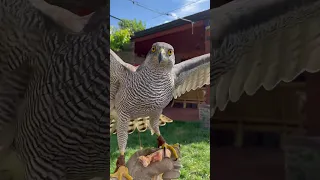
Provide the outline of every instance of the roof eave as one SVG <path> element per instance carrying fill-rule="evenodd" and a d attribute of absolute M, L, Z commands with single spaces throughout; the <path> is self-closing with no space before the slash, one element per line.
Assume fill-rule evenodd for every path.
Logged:
<path fill-rule="evenodd" d="M 139 32 L 136 32 L 134 36 L 133 35 L 132 40 L 146 36 L 153 34 L 170 29 L 184 25 L 189 23 L 191 23 L 180 19 L 177 20 L 175 20 L 168 23 L 153 27 Z M 203 20 L 210 19 L 210 10 L 206 10 L 183 18 L 193 21 L 194 22 L 195 22 Z"/>

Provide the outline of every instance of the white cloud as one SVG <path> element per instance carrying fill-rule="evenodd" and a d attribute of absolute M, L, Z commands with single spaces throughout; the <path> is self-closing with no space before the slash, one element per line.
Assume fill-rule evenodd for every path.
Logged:
<path fill-rule="evenodd" d="M 175 19 L 179 18 L 178 17 L 176 13 L 170 13 L 171 16 Z"/>
<path fill-rule="evenodd" d="M 184 3 L 183 8 L 176 11 L 177 16 L 182 17 L 183 17 L 197 13 L 201 11 L 203 11 L 210 8 L 210 1 L 208 0 L 198 0 L 200 1 L 192 0 L 185 0 Z"/>
<path fill-rule="evenodd" d="M 208 0 L 184 0 L 183 4 L 181 6 L 182 8 L 175 11 L 171 13 L 171 17 L 166 18 L 169 19 L 171 21 L 176 19 L 185 17 L 202 11 L 206 10 L 210 8 L 210 1 Z"/>
<path fill-rule="evenodd" d="M 183 2 L 180 7 L 182 7 L 182 8 L 170 13 L 170 16 L 162 16 L 162 17 L 159 24 L 157 22 L 157 25 L 163 24 L 175 20 L 179 18 L 181 18 L 197 13 L 206 10 L 210 8 L 210 1 L 208 0 L 183 0 Z M 181 0 L 178 1 L 181 2 Z"/>

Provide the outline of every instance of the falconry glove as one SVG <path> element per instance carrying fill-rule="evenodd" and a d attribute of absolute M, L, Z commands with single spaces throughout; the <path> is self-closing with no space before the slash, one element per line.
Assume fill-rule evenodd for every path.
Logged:
<path fill-rule="evenodd" d="M 174 156 L 173 158 L 165 158 L 161 160 L 163 161 L 151 163 L 148 167 L 144 167 L 140 161 L 139 162 L 139 157 L 148 155 L 159 150 L 161 148 L 153 148 L 149 149 L 145 149 L 137 151 L 136 153 L 131 156 L 126 165 L 128 167 L 129 173 L 133 178 L 135 180 L 164 180 L 179 179 L 180 175 L 180 173 L 181 163 L 179 159 L 175 160 Z M 117 180 L 117 178 L 112 178 L 109 180 Z"/>

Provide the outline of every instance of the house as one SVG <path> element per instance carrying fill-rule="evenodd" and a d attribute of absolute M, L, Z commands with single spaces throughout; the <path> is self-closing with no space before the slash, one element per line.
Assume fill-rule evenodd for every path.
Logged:
<path fill-rule="evenodd" d="M 192 23 L 180 19 L 154 27 L 138 32 L 132 37 L 132 41 L 134 45 L 134 52 L 136 57 L 141 57 L 140 61 L 134 64 L 138 64 L 142 62 L 143 58 L 145 58 L 153 43 L 158 42 L 166 42 L 172 45 L 175 49 L 176 63 L 210 52 L 210 42 L 208 37 L 210 37 L 210 12 L 211 11 L 207 10 L 202 12 L 189 16 L 183 18 L 194 22 L 192 27 Z"/>

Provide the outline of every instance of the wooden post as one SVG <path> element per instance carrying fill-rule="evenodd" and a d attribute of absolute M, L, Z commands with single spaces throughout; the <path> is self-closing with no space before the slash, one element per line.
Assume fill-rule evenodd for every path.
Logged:
<path fill-rule="evenodd" d="M 243 130 L 244 132 L 243 127 L 243 120 L 239 120 L 237 126 L 236 136 L 235 143 L 235 147 L 241 148 L 243 145 Z"/>
<path fill-rule="evenodd" d="M 320 73 L 318 72 L 319 73 L 307 74 L 306 79 L 306 93 L 307 97 L 306 104 L 306 119 L 304 123 L 306 127 L 306 132 L 307 136 L 320 136 Z"/>
<path fill-rule="evenodd" d="M 210 33 L 210 26 L 206 26 L 205 31 L 205 53 L 210 53 L 211 49 Z"/>

